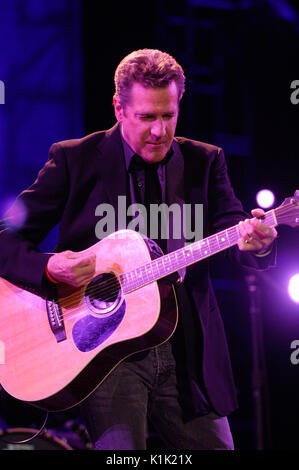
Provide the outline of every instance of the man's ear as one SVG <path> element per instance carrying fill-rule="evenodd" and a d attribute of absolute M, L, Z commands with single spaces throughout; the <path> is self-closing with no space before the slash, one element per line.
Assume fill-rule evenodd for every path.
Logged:
<path fill-rule="evenodd" d="M 120 103 L 119 99 L 115 94 L 113 97 L 113 101 L 115 113 L 116 118 L 119 123 L 121 123 L 123 120 L 123 108 L 121 104 Z"/>

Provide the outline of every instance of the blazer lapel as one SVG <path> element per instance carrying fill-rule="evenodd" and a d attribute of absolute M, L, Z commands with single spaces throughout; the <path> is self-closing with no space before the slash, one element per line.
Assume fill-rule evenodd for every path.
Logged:
<path fill-rule="evenodd" d="M 180 210 L 180 216 L 177 222 L 181 227 L 174 227 L 173 220 L 170 213 L 169 234 L 169 239 L 167 243 L 168 252 L 171 252 L 183 247 L 185 242 L 185 238 L 184 236 L 185 232 L 183 224 L 184 220 L 184 207 L 185 199 L 184 176 L 184 158 L 178 143 L 174 139 L 173 144 L 173 148 L 174 152 L 169 161 L 166 168 L 167 196 L 167 201 L 168 205 L 177 204 Z M 182 280 L 185 276 L 186 270 L 185 268 L 179 271 Z"/>
<path fill-rule="evenodd" d="M 127 180 L 125 163 L 122 146 L 119 124 L 117 123 L 114 127 L 107 131 L 105 136 L 97 146 L 97 148 L 100 153 L 98 161 L 100 166 L 99 170 L 102 177 L 102 183 L 106 190 L 108 201 L 113 207 L 115 211 L 116 217 L 118 220 L 119 204 L 118 196 L 124 196 L 127 198 Z M 126 204 L 125 211 L 127 211 L 128 200 L 126 199 Z M 126 227 L 118 227 L 119 229 Z"/>

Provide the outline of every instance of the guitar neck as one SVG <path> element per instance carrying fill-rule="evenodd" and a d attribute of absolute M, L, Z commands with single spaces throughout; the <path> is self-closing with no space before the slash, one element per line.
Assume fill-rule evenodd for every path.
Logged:
<path fill-rule="evenodd" d="M 237 244 L 238 240 L 241 236 L 238 225 L 234 226 L 212 235 L 206 238 L 192 243 L 186 246 L 154 260 L 148 263 L 120 276 L 120 280 L 124 294 L 132 291 L 165 277 L 174 272 L 191 265 L 203 259 L 208 258 L 213 255 Z M 273 228 L 277 225 L 277 220 L 274 208 L 273 209 L 264 214 L 263 219 L 263 224 Z"/>

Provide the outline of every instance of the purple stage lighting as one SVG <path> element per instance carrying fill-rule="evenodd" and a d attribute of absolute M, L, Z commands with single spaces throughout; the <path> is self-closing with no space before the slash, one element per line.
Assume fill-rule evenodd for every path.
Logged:
<path fill-rule="evenodd" d="M 290 296 L 293 301 L 299 303 L 299 273 L 297 273 L 290 278 L 288 287 L 288 291 Z"/>
<path fill-rule="evenodd" d="M 1 209 L 4 210 L 4 214 L 3 221 L 5 226 L 12 229 L 21 229 L 26 221 L 27 215 L 27 211 L 25 206 L 20 200 L 16 200 L 13 204 L 11 198 L 2 205 Z"/>
<path fill-rule="evenodd" d="M 273 205 L 275 201 L 275 197 L 272 191 L 266 189 L 262 189 L 264 190 L 261 190 L 257 193 L 256 200 L 258 204 L 259 207 L 264 208 L 269 208 Z"/>

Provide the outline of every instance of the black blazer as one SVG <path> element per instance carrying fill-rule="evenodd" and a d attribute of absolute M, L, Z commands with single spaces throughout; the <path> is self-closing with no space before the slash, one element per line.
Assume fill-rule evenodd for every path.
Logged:
<path fill-rule="evenodd" d="M 46 264 L 51 254 L 42 253 L 37 247 L 55 225 L 60 221 L 59 239 L 55 251 L 73 250 L 78 251 L 85 249 L 97 242 L 95 228 L 99 218 L 94 210 L 100 203 L 109 203 L 117 207 L 118 196 L 128 196 L 128 185 L 119 127 L 117 123 L 112 129 L 94 133 L 83 138 L 56 143 L 51 146 L 48 160 L 31 187 L 20 194 L 8 215 L 13 225 L 17 207 L 26 208 L 26 219 L 21 228 L 3 228 L 0 232 L 0 275 L 10 281 L 43 293 L 47 290 L 47 281 L 44 274 Z M 178 203 L 203 204 L 203 228 L 204 236 L 231 226 L 248 217 L 234 193 L 229 180 L 223 151 L 217 147 L 200 142 L 178 137 L 173 142 L 174 153 L 167 164 L 167 204 Z M 209 261 L 202 261 L 187 269 L 185 281 L 196 308 L 202 331 L 202 365 L 203 379 L 207 395 L 215 411 L 220 415 L 227 415 L 237 407 L 235 388 L 223 325 L 209 276 Z M 245 266 L 262 269 L 274 263 L 275 252 L 263 258 L 239 251 L 236 246 L 227 251 L 228 256 Z M 168 252 L 183 245 L 184 240 L 169 240 Z M 191 385 L 196 413 L 197 385 L 195 381 Z"/>

